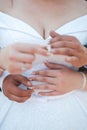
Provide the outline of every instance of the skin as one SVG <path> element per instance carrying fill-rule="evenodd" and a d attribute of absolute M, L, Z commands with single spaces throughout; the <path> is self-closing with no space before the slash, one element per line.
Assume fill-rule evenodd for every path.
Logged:
<path fill-rule="evenodd" d="M 49 69 L 34 72 L 33 74 L 37 76 L 32 77 L 31 80 L 33 81 L 37 81 L 42 82 L 42 84 L 38 85 L 33 85 L 32 87 L 35 89 L 39 89 L 42 91 L 38 94 L 46 96 L 50 96 L 61 95 L 74 90 L 81 89 L 82 83 L 83 85 L 83 80 L 82 75 L 78 72 L 68 68 L 68 67 L 61 65 L 52 64 L 48 62 L 45 63 L 48 68 Z M 53 92 L 48 93 L 50 92 L 45 93 L 47 92 L 41 92 L 46 89 L 47 90 L 51 90 L 55 91 Z M 43 81 L 44 83 L 45 81 L 46 85 L 43 85 Z"/>
<path fill-rule="evenodd" d="M 55 30 L 57 29 L 68 22 L 69 22 L 77 18 L 86 14 L 87 14 L 87 4 L 85 4 L 85 1 L 79 0 L 72 0 L 74 1 L 66 0 L 60 0 L 62 1 L 54 0 L 17 0 L 13 1 L 7 0 L 7 4 L 5 0 L 0 0 L 1 5 L 0 9 L 1 11 L 6 13 L 21 20 L 30 25 L 40 34 L 43 39 L 46 39 L 49 35 L 50 30 Z M 36 78 L 32 78 L 31 80 L 36 81 L 40 81 L 45 82 L 48 84 L 45 86 L 33 86 L 35 90 L 37 88 L 40 89 L 48 89 L 48 90 L 52 89 L 54 92 L 49 93 L 45 93 L 41 92 L 40 94 L 42 95 L 53 96 L 63 94 L 71 91 L 77 89 L 79 89 L 82 83 L 82 75 L 78 72 L 72 70 L 64 66 L 57 65 L 53 64 L 51 64 L 47 62 L 48 63 L 45 63 L 48 68 L 49 69 L 45 71 L 43 70 L 40 72 L 38 71 L 33 74 L 37 75 Z M 16 81 L 15 80 L 13 76 L 9 77 L 7 78 L 9 79 L 5 79 L 4 89 L 4 93 L 7 87 L 8 81 L 9 81 L 11 77 L 13 81 Z M 24 61 L 22 61 L 18 60 L 18 62 L 23 62 L 19 65 L 18 69 L 16 68 L 17 72 L 21 72 L 19 68 L 20 68 Z M 27 67 L 31 68 L 32 66 L 32 62 L 31 57 L 30 62 Z M 17 100 L 13 98 L 12 99 L 10 98 L 10 94 L 8 94 L 8 96 L 5 94 L 9 99 L 18 101 L 19 100 Z M 30 53 L 29 56 L 34 58 L 34 54 Z M 16 60 L 17 57 L 21 57 L 21 56 L 11 58 Z M 74 38 L 73 38 L 76 43 L 78 44 L 76 39 Z M 18 46 L 16 49 L 16 51 L 19 50 L 20 50 Z M 11 83 L 13 84 L 10 86 L 15 86 L 14 82 Z M 54 37 L 50 34 L 53 40 L 54 40 Z M 15 50 L 12 46 L 12 48 L 8 50 L 10 50 L 13 48 L 14 52 Z M 8 64 L 8 67 L 10 70 L 11 66 L 10 68 Z M 8 92 L 10 89 L 11 88 L 8 88 Z M 67 16 L 65 17 L 60 17 L 62 16 Z M 11 94 L 13 92 L 13 88 L 12 90 Z M 17 58 L 20 59 L 22 60 L 22 58 Z M 21 97 L 21 94 L 18 96 Z M 77 6 L 78 4 L 79 2 L 79 6 Z M 2 56 L 5 54 L 4 52 Z M 15 95 L 16 95 L 15 91 L 14 94 Z M 6 64 L 5 62 L 4 65 Z M 50 72 L 50 77 L 49 75 Z M 55 80 L 55 84 L 54 82 Z"/>
<path fill-rule="evenodd" d="M 87 14 L 87 5 L 85 1 L 79 0 L 72 0 L 74 1 L 66 0 L 33 0 L 10 0 L 4 1 L 6 0 L 0 0 L 0 10 L 5 13 L 17 18 L 25 22 L 30 25 L 45 39 L 49 36 L 49 33 L 51 29 L 55 30 L 68 22 L 86 14 Z M 60 17 L 62 16 L 67 16 L 65 17 Z M 78 5 L 80 6 L 77 6 Z"/>
<path fill-rule="evenodd" d="M 22 64 L 25 64 L 26 70 L 31 68 L 32 67 L 32 63 L 33 63 L 35 59 L 35 55 L 36 53 L 39 54 L 46 56 L 49 55 L 47 51 L 42 47 L 38 45 L 37 46 L 37 47 L 31 44 L 31 45 L 23 43 L 19 44 L 17 43 L 13 43 L 15 44 L 10 45 L 5 48 L 1 50 L 0 55 L 0 62 L 1 60 L 0 64 L 1 64 L 0 66 L 4 69 L 8 70 L 10 73 L 15 74 L 23 73 L 23 70 L 20 68 L 24 65 Z"/>
<path fill-rule="evenodd" d="M 87 12 L 87 3 L 86 5 L 85 1 L 79 0 L 72 0 L 74 1 L 64 0 L 59 1 L 57 0 L 35 0 L 10 0 L 4 1 L 6 0 L 0 0 L 0 10 L 5 13 L 24 21 L 26 23 L 32 26 L 43 38 L 44 39 L 48 37 L 49 35 L 50 30 L 54 29 L 55 30 L 60 27 L 64 24 L 76 18 L 86 14 Z M 42 50 L 42 53 L 41 51 L 39 52 L 33 48 L 31 53 L 31 47 L 28 45 L 23 44 L 13 43 L 13 45 L 8 46 L 1 51 L 0 56 L 0 67 L 7 70 L 11 73 L 16 74 L 22 73 L 21 67 L 22 67 L 25 62 L 26 70 L 31 68 L 32 66 L 32 62 L 33 62 L 35 58 L 34 54 L 36 53 L 44 55 L 47 52 L 41 48 L 39 50 Z M 84 63 L 82 60 L 79 65 L 79 59 L 75 59 L 77 58 L 73 56 L 71 60 L 69 57 L 66 59 L 68 62 L 72 62 L 72 64 L 76 66 L 80 66 L 84 64 Z M 60 17 L 63 15 L 67 17 Z M 79 6 L 75 6 L 78 4 L 79 1 Z M 34 15 L 37 14 L 39 15 Z M 21 5 L 20 3 L 21 1 Z M 73 9 L 74 7 L 74 11 Z M 4 60 L 3 58 L 4 56 Z M 69 15 L 66 15 L 67 14 Z M 37 48 L 38 49 L 38 46 Z M 81 56 L 82 58 L 82 55 Z M 85 62 L 85 59 L 84 60 Z"/>
<path fill-rule="evenodd" d="M 82 46 L 80 42 L 76 37 L 72 36 L 64 35 L 60 35 L 53 31 L 52 32 L 51 30 L 50 35 L 52 38 L 50 41 L 51 48 L 52 48 L 51 52 L 54 54 L 59 55 L 65 55 L 66 57 L 65 61 L 70 63 L 74 66 L 77 67 L 81 67 L 87 64 L 87 47 L 86 49 L 83 45 Z"/>
<path fill-rule="evenodd" d="M 34 90 L 33 89 L 27 90 L 27 87 L 30 87 L 31 85 L 30 81 L 28 81 L 30 80 L 25 77 L 21 75 L 9 75 L 4 79 L 3 86 L 3 92 L 5 95 L 6 96 L 11 100 L 15 101 L 20 103 L 25 101 L 30 98 L 32 93 L 33 93 Z M 18 87 L 18 86 L 22 84 L 26 86 L 26 90 L 24 90 Z"/>
<path fill-rule="evenodd" d="M 4 71 L 1 67 L 0 69 L 0 75 L 1 77 Z"/>

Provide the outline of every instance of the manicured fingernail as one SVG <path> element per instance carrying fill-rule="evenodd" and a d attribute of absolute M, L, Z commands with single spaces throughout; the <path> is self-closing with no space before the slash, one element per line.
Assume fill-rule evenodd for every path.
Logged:
<path fill-rule="evenodd" d="M 34 88 L 30 87 L 27 87 L 27 90 L 32 90 Z"/>

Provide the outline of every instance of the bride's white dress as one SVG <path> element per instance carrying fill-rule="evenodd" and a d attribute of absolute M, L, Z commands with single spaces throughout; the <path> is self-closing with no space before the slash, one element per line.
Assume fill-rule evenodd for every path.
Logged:
<path fill-rule="evenodd" d="M 78 90 L 59 96 L 49 96 L 51 97 L 39 96 L 38 94 L 34 93 L 30 99 L 23 103 L 18 103 L 10 100 L 6 97 L 4 95 L 1 91 L 0 94 L 0 130 L 87 130 L 87 92 L 86 92 Z M 2 48 L 6 46 L 15 42 L 36 44 L 47 45 L 50 38 L 50 37 L 44 40 L 40 34 L 32 27 L 26 23 L 18 19 L 8 15 L 1 12 L 0 13 L 0 45 Z M 67 23 L 55 30 L 58 33 L 62 34 L 66 34 L 75 36 L 80 40 L 82 44 L 86 44 L 87 42 L 87 15 L 85 15 Z M 42 59 L 44 60 L 45 59 L 38 56 L 34 64 L 32 69 L 25 73 L 24 74 L 28 76 L 30 76 L 32 72 L 32 71 L 40 69 L 45 69 Z M 59 58 L 58 60 L 59 64 L 60 62 L 64 64 L 69 65 L 62 60 L 64 59 Z M 49 60 L 53 61 L 54 60 L 49 58 Z M 0 80 L 4 79 L 2 78 L 2 76 Z M 70 67 L 72 67 L 71 64 Z"/>

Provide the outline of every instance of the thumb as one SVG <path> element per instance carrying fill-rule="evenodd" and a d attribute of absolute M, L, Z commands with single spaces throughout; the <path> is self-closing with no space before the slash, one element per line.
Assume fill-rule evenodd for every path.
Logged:
<path fill-rule="evenodd" d="M 15 81 L 19 83 L 29 87 L 30 85 L 31 87 L 31 83 L 28 78 L 22 75 L 15 75 L 14 78 Z"/>

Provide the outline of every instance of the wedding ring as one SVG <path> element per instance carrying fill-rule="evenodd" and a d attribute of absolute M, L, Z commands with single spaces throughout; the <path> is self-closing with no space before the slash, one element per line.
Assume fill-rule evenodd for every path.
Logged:
<path fill-rule="evenodd" d="M 27 87 L 27 90 L 32 90 L 34 88 L 30 87 Z"/>
<path fill-rule="evenodd" d="M 47 48 L 48 52 L 51 52 L 51 45 L 49 44 L 48 43 Z"/>
<path fill-rule="evenodd" d="M 24 71 L 28 68 L 26 68 L 26 64 L 24 63 L 23 63 L 21 69 L 23 71 Z"/>

